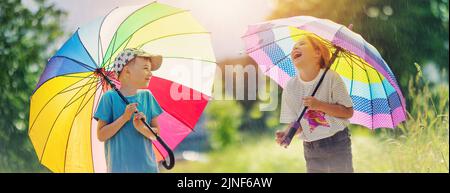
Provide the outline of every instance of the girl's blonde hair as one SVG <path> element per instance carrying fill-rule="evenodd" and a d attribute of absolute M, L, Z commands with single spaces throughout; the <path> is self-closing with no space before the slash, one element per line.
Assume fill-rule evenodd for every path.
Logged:
<path fill-rule="evenodd" d="M 319 51 L 321 56 L 320 65 L 321 68 L 326 68 L 330 66 L 331 53 L 329 49 L 322 40 L 318 39 L 318 38 L 311 34 L 306 34 L 305 36 L 315 49 Z"/>

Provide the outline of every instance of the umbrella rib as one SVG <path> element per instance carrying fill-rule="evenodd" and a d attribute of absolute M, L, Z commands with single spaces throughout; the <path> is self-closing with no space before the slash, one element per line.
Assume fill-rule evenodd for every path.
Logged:
<path fill-rule="evenodd" d="M 80 38 L 80 43 L 83 47 L 84 50 L 88 55 L 90 59 L 94 64 L 96 67 L 96 68 L 100 68 L 99 67 L 96 62 L 95 62 L 93 58 L 89 52 L 86 48 L 84 44 L 81 40 L 80 35 L 79 37 L 79 33 L 77 33 L 76 33 L 78 37 L 79 40 Z M 80 30 L 78 28 L 77 32 Z"/>
<path fill-rule="evenodd" d="M 201 31 L 199 32 L 190 32 L 174 34 L 158 37 L 145 42 L 137 46 L 138 47 L 140 48 L 146 44 L 148 44 L 148 43 L 162 39 L 164 39 L 170 37 L 181 36 L 186 35 L 203 34 L 211 34 L 211 33 L 207 31 L 201 32 Z"/>
<path fill-rule="evenodd" d="M 88 85 L 92 86 L 92 84 L 84 84 L 86 85 L 82 85 L 84 86 L 78 90 L 68 101 L 64 106 L 62 110 L 63 110 L 68 107 L 76 101 L 81 97 L 87 93 L 85 93 L 81 94 L 81 96 L 77 98 L 74 100 L 73 100 L 75 97 L 76 96 L 82 91 L 84 87 Z M 91 82 L 91 80 L 88 80 L 88 82 Z"/>
<path fill-rule="evenodd" d="M 246 50 L 247 54 L 249 54 L 261 49 L 265 48 L 266 47 L 276 43 L 280 41 L 294 37 L 295 37 L 299 36 L 304 35 L 309 33 L 301 33 L 299 34 L 293 35 L 281 38 L 273 41 L 269 43 L 265 44 L 253 49 L 250 48 Z"/>
<path fill-rule="evenodd" d="M 277 26 L 267 29 L 251 33 L 252 34 L 247 34 L 241 37 L 242 38 L 246 38 L 253 35 L 268 31 L 275 29 L 286 27 L 290 27 L 291 26 L 297 28 L 298 28 L 298 27 L 290 25 L 280 25 L 278 26 Z"/>
<path fill-rule="evenodd" d="M 103 18 L 99 28 L 98 37 L 97 48 L 101 51 L 97 53 L 98 57 L 98 62 L 100 62 L 100 56 L 103 56 L 104 55 L 103 50 L 102 40 L 101 35 L 102 28 L 105 21 L 108 16 L 115 10 L 119 8 L 120 7 L 116 7 L 113 9 Z"/>
<path fill-rule="evenodd" d="M 86 78 L 90 78 L 89 76 L 93 75 L 91 74 L 90 74 L 87 76 L 70 76 L 69 74 L 75 74 L 73 73 L 67 73 L 67 74 L 63 74 L 52 77 L 46 80 L 41 84 L 39 85 L 41 86 L 48 82 L 49 81 L 55 79 L 53 78 L 61 77 L 76 78 L 81 78 L 85 79 Z M 32 94 L 33 95 L 38 89 L 39 88 L 35 88 L 35 89 Z M 75 82 L 75 84 L 77 83 L 79 82 Z M 70 85 L 71 86 L 74 84 Z"/>
<path fill-rule="evenodd" d="M 44 147 L 41 154 L 40 159 L 39 161 L 42 162 L 43 158 L 43 157 L 45 154 L 47 143 L 48 145 L 49 138 L 58 119 L 62 113 L 68 106 L 66 104 L 59 112 L 57 116 L 53 122 L 49 132 L 48 133 L 44 146 Z M 71 99 L 69 99 L 69 102 L 82 90 L 81 88 L 76 94 L 71 97 Z M 80 104 L 81 106 L 81 103 Z"/>
<path fill-rule="evenodd" d="M 338 66 L 341 59 L 341 57 L 337 57 L 336 65 L 335 66 L 334 71 L 336 71 Z M 330 65 L 332 65 L 331 63 Z"/>
<path fill-rule="evenodd" d="M 346 62 L 350 64 L 354 63 L 356 65 L 361 69 L 365 71 L 366 69 L 359 65 L 355 59 L 353 58 L 344 57 L 344 60 L 346 60 Z M 343 52 L 343 53 L 345 56 L 349 56 L 347 53 Z M 353 66 L 354 65 L 349 65 L 352 67 L 352 71 L 354 69 Z"/>
<path fill-rule="evenodd" d="M 307 24 L 306 23 L 304 24 L 299 26 L 289 25 L 280 25 L 266 29 L 254 32 L 250 34 L 247 34 L 241 37 L 242 38 L 244 38 L 257 34 L 268 31 L 275 29 L 286 27 L 291 27 L 291 26 L 298 29 L 303 26 Z M 323 19 L 316 19 L 318 20 L 311 21 L 308 23 L 316 22 L 321 20 Z M 343 27 L 341 24 L 341 29 Z M 336 24 L 339 25 L 340 25 L 340 24 Z"/>
<path fill-rule="evenodd" d="M 355 60 L 354 63 L 356 64 L 365 72 L 369 82 L 369 90 L 371 99 L 370 100 L 371 106 L 372 116 L 374 116 L 373 110 L 372 95 L 372 91 L 370 83 L 370 79 L 369 78 L 367 69 L 365 68 L 367 65 L 365 65 L 361 59 L 361 58 L 354 56 L 350 53 L 346 53 L 349 54 L 347 55 L 360 62 L 361 62 L 361 65 L 364 66 L 364 68 L 363 69 Z M 370 65 L 370 67 L 378 73 L 378 71 L 372 67 Z M 353 77 L 352 79 L 352 83 L 351 87 L 353 87 Z M 372 128 L 370 129 L 373 129 L 373 119 L 372 122 Z M 352 72 L 352 78 L 353 76 L 353 71 Z M 347 59 L 346 57 L 345 59 Z M 351 69 L 353 70 L 353 68 Z M 383 86 L 384 88 L 384 85 Z M 391 116 L 392 118 L 392 115 Z"/>
<path fill-rule="evenodd" d="M 287 58 L 289 58 L 287 57 L 291 54 L 289 52 L 289 54 L 282 56 L 284 57 L 280 59 L 265 71 L 266 74 L 269 70 L 270 70 L 275 66 L 276 66 L 281 62 Z M 329 46 L 332 44 L 328 44 Z M 329 43 L 326 41 L 325 41 L 325 42 Z M 290 37 L 292 37 L 291 35 Z"/>
<path fill-rule="evenodd" d="M 88 93 L 84 94 L 84 97 L 80 104 L 80 107 L 79 105 L 75 115 L 73 117 L 70 129 L 69 130 L 69 134 L 66 141 L 65 148 L 64 163 L 64 172 L 66 172 L 66 164 L 67 152 L 68 146 L 70 139 L 71 133 L 75 119 L 82 110 L 89 102 L 93 95 L 90 96 L 87 101 L 84 105 L 82 105 L 85 98 L 86 98 L 87 94 Z M 98 89 L 99 87 L 100 89 L 100 85 L 96 85 L 97 89 L 94 91 L 94 95 Z M 89 85 L 88 91 L 91 91 L 92 87 L 93 89 L 92 84 L 90 87 Z"/>
<path fill-rule="evenodd" d="M 163 110 L 165 112 L 171 116 L 175 117 L 178 116 L 180 115 L 176 113 L 174 113 L 172 111 L 172 113 L 168 111 L 169 110 L 164 107 L 161 107 Z M 188 122 L 182 119 L 179 119 L 181 120 L 177 120 L 179 121 L 187 127 L 192 131 L 195 132 L 194 128 L 191 128 L 189 125 L 189 123 L 186 123 Z"/>
<path fill-rule="evenodd" d="M 194 58 L 184 57 L 166 56 L 168 57 L 164 57 L 164 58 L 177 59 L 182 59 L 191 60 L 203 62 L 213 63 L 217 63 L 214 61 L 206 60 Z"/>
<path fill-rule="evenodd" d="M 395 91 L 396 94 L 399 101 L 398 101 L 402 107 L 402 110 L 405 115 L 406 115 L 406 110 L 405 112 L 406 108 L 403 106 L 403 104 L 399 95 L 397 91 Z M 396 84 L 395 77 L 393 81 L 394 83 L 389 82 L 389 81 L 388 77 L 385 77 L 392 86 L 395 86 L 392 84 Z M 378 72 L 378 70 L 374 69 L 371 65 L 370 67 L 371 67 Z M 400 86 L 399 88 L 399 89 L 401 93 Z M 367 43 L 366 41 L 365 43 Z M 388 75 L 389 77 L 389 74 Z"/>
<path fill-rule="evenodd" d="M 370 77 L 368 72 L 365 68 L 365 73 L 367 77 L 369 87 L 370 99 L 371 110 L 372 115 L 371 126 L 372 124 L 371 129 L 374 129 L 373 124 L 373 118 L 375 114 L 373 106 L 373 99 L 372 90 Z"/>
<path fill-rule="evenodd" d="M 97 84 L 97 82 L 95 81 L 89 81 L 89 82 L 80 86 L 75 87 L 68 90 L 64 90 L 59 93 L 60 94 L 62 94 L 76 89 L 81 88 L 88 85 Z M 91 78 L 90 80 L 92 80 Z"/>
<path fill-rule="evenodd" d="M 309 34 L 314 35 L 314 37 L 318 38 L 324 42 L 324 43 L 330 47 L 331 45 L 332 47 L 332 43 L 329 42 L 329 40 L 327 40 L 313 33 L 304 31 L 306 32 L 303 32 L 298 34 L 292 35 L 275 40 L 271 42 L 252 49 L 253 48 L 246 49 L 247 54 L 249 54 L 261 49 L 265 47 L 269 46 L 278 42 L 289 38 L 296 37 Z"/>
<path fill-rule="evenodd" d="M 56 96 L 60 94 L 59 92 L 57 93 L 51 97 L 43 107 L 39 110 L 38 114 L 37 114 L 35 119 L 31 125 L 30 130 L 29 128 L 29 132 L 30 132 L 34 125 L 37 119 L 42 111 Z M 73 83 L 67 87 L 66 88 L 70 87 L 84 80 L 86 78 L 82 78 L 84 79 L 81 79 Z M 61 90 L 64 91 L 64 90 L 65 89 Z"/>
<path fill-rule="evenodd" d="M 274 67 L 278 65 L 278 63 L 282 61 L 288 57 L 286 56 L 290 56 L 288 55 L 285 56 L 285 57 L 280 60 L 275 64 L 269 67 L 264 73 L 266 73 L 272 69 Z"/>
<path fill-rule="evenodd" d="M 343 58 L 347 61 L 346 62 L 350 64 L 352 75 L 351 79 L 350 92 L 350 96 L 352 96 L 353 85 L 354 77 L 354 69 L 352 64 L 354 63 L 357 65 L 359 64 L 356 64 L 356 61 L 352 60 L 348 59 L 350 58 L 345 57 Z M 342 53 L 345 54 L 345 52 Z"/>
<path fill-rule="evenodd" d="M 355 65 L 358 66 L 361 70 L 366 71 L 366 68 L 365 67 L 366 65 L 364 63 L 359 57 L 354 57 L 354 56 L 352 56 L 352 54 L 349 53 L 344 53 L 345 55 L 349 57 L 348 60 L 347 60 L 347 58 L 345 58 L 347 60 L 347 62 L 351 63 L 348 60 L 350 60 L 351 59 L 351 61 L 353 61 L 353 62 Z M 370 67 L 371 69 L 376 70 L 376 69 L 374 69 L 374 68 Z M 358 62 L 360 62 L 360 64 Z M 364 67 L 363 66 L 364 66 Z"/>
<path fill-rule="evenodd" d="M 91 91 L 89 90 L 87 91 L 80 96 L 75 99 L 72 101 L 73 97 L 71 100 L 68 101 L 71 103 L 66 104 L 65 107 L 68 107 L 77 101 L 82 97 L 84 97 L 82 96 L 86 94 Z M 87 86 L 86 84 L 85 86 Z M 80 90 L 82 90 L 81 88 Z"/>
<path fill-rule="evenodd" d="M 161 19 L 175 15 L 182 13 L 189 12 L 188 10 L 183 10 L 175 12 L 174 13 L 162 16 L 146 23 L 139 28 L 134 31 L 129 37 L 133 36 L 136 33 L 141 29 L 148 25 L 157 21 Z M 114 49 L 116 40 L 116 39 L 115 37 L 111 53 L 108 60 L 109 62 L 111 58 L 117 50 Z M 125 21 L 129 18 L 127 16 L 126 20 L 125 18 L 121 24 L 120 24 L 115 33 L 115 35 L 117 38 L 117 33 L 120 28 L 124 22 Z M 120 48 L 124 43 L 123 41 L 118 47 Z M 133 13 L 128 16 L 135 14 Z M 104 63 L 106 61 L 102 62 Z M 104 64 L 102 64 L 103 67 Z M 144 7 L 146 7 L 145 5 Z"/>
<path fill-rule="evenodd" d="M 377 71 L 377 70 L 366 62 L 361 59 L 360 57 L 352 53 L 348 52 L 346 52 L 347 56 L 352 57 L 350 58 L 355 59 L 359 61 L 360 62 L 362 63 L 360 64 L 362 65 L 369 68 Z M 365 62 L 366 63 L 368 64 L 366 66 Z M 359 66 L 359 64 L 357 65 Z M 362 68 L 361 66 L 360 67 Z"/>
<path fill-rule="evenodd" d="M 352 94 L 353 89 L 354 77 L 354 70 L 353 65 L 350 65 L 351 69 L 351 78 L 350 93 L 350 97 Z M 344 59 L 346 59 L 345 57 Z"/>
<path fill-rule="evenodd" d="M 113 45 L 112 49 L 114 50 L 115 40 L 117 36 L 117 32 L 126 20 L 128 19 L 137 12 L 143 9 L 148 6 L 152 5 L 152 4 L 157 2 L 155 1 L 153 2 L 152 2 L 147 5 L 142 6 L 141 8 L 137 9 L 131 13 L 123 20 L 122 21 L 118 26 L 115 32 L 114 33 L 113 37 L 109 43 L 108 45 L 112 45 L 111 44 L 111 41 L 114 41 L 113 44 Z M 104 56 L 101 66 L 101 68 L 102 66 L 103 68 L 105 60 L 104 62 L 105 57 Z M 112 52 L 110 57 L 111 57 L 113 53 Z M 107 50 L 110 47 L 108 46 Z M 110 58 L 107 60 L 110 61 Z M 101 54 L 104 55 L 104 53 Z M 117 6 L 116 9 L 118 8 Z"/>
<path fill-rule="evenodd" d="M 113 41 L 112 45 L 112 49 L 114 50 L 117 37 L 117 33 L 115 33 L 111 41 Z M 111 58 L 113 53 L 111 53 L 106 62 L 109 63 L 111 62 Z M 105 58 L 104 56 L 101 66 L 103 68 L 105 65 Z"/>
<path fill-rule="evenodd" d="M 246 38 L 253 35 L 268 31 L 275 29 L 287 27 L 292 27 L 296 28 L 300 30 L 299 28 L 307 24 L 304 24 L 300 26 L 288 25 L 280 25 L 266 29 L 254 32 L 250 34 L 247 34 L 241 37 L 242 38 Z M 312 22 L 310 23 L 319 21 L 321 20 L 318 20 L 314 21 L 309 21 Z M 341 25 L 339 24 L 338 24 L 336 25 Z"/>
<path fill-rule="evenodd" d="M 86 78 L 95 79 L 98 77 L 88 77 L 93 75 L 92 74 L 87 77 L 83 76 L 79 76 L 65 75 L 60 75 L 57 77 L 61 77 L 76 78 Z"/>
<path fill-rule="evenodd" d="M 83 67 L 89 71 L 95 71 L 95 68 L 94 68 L 79 61 L 68 57 L 66 56 L 54 56 L 50 59 L 58 57 L 64 58 L 70 60 L 74 62 L 82 67 Z"/>
<path fill-rule="evenodd" d="M 210 34 L 210 32 L 189 32 L 185 33 L 174 34 L 163 36 L 153 39 L 150 40 L 137 46 L 138 48 L 142 48 L 145 45 L 151 42 L 171 37 L 187 35 L 202 34 Z M 105 65 L 107 69 L 111 69 L 113 68 L 109 65 L 109 62 L 108 61 Z M 131 35 L 127 42 L 125 46 L 126 47 L 131 39 L 132 38 Z M 216 62 L 204 60 L 204 61 L 213 63 L 217 63 Z M 170 57 L 163 57 L 166 58 L 172 58 Z M 174 56 L 173 58 L 175 58 Z"/>
<path fill-rule="evenodd" d="M 393 110 L 392 110 L 390 102 L 389 97 L 386 91 L 386 88 L 382 80 L 382 77 L 381 77 L 379 72 L 377 70 L 376 73 L 378 76 L 383 87 L 383 90 L 386 96 L 386 98 L 388 105 L 390 113 L 392 125 L 394 128 L 394 122 L 393 118 L 392 113 Z"/>
<path fill-rule="evenodd" d="M 95 86 L 97 88 L 94 91 L 94 92 L 100 88 L 101 84 L 99 84 L 92 86 L 92 84 L 91 84 L 88 89 L 88 92 L 85 93 L 83 98 L 81 102 L 83 103 L 84 102 L 86 97 L 91 90 L 92 92 L 92 88 L 93 90 Z M 82 108 L 77 109 L 76 114 L 77 115 L 82 111 L 84 107 L 87 103 L 85 103 Z M 92 96 L 88 98 L 88 102 L 89 101 Z"/>
<path fill-rule="evenodd" d="M 112 58 L 111 56 L 107 63 L 103 64 L 102 68 L 103 66 L 106 70 L 106 68 L 110 70 L 111 70 L 111 68 L 112 68 L 110 64 L 111 64 L 111 60 Z M 126 43 L 124 47 L 125 49 L 127 46 L 134 34 L 131 35 L 131 36 L 127 38 Z M 113 47 L 114 50 L 115 45 L 115 41 Z M 114 54 L 113 52 L 112 54 Z M 110 68 L 108 68 L 109 66 Z"/>

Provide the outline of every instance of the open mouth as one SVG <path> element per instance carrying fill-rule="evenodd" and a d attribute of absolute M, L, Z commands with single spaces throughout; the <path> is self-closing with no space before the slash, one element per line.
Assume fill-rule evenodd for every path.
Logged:
<path fill-rule="evenodd" d="M 293 59 L 295 60 L 301 57 L 302 55 L 302 53 L 300 52 L 295 52 L 293 55 Z"/>

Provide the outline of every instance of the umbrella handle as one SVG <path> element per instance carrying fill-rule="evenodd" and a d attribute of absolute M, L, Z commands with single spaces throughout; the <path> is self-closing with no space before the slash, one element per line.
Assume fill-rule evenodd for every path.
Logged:
<path fill-rule="evenodd" d="M 174 154 L 172 150 L 170 148 L 161 138 L 150 126 L 143 118 L 141 119 L 140 119 L 145 125 L 152 133 L 155 137 L 156 136 L 157 141 L 162 145 L 168 154 L 170 162 L 168 164 L 166 160 L 163 160 L 162 164 L 165 168 L 169 170 L 173 168 L 175 163 Z M 101 75 L 105 80 L 118 94 L 123 101 L 124 101 L 128 106 L 129 102 L 117 88 L 113 82 L 100 70 L 102 69 L 97 69 L 96 72 L 97 73 Z"/>
<path fill-rule="evenodd" d="M 158 135 L 157 137 L 157 141 L 162 145 L 163 145 L 166 150 L 168 154 L 169 160 L 170 160 L 168 164 L 167 161 L 168 160 L 164 160 L 163 159 L 162 164 L 165 168 L 169 170 L 173 168 L 175 164 L 174 154 L 173 151 L 172 152 L 169 146 L 165 143 L 164 142 Z"/>
<path fill-rule="evenodd" d="M 173 168 L 175 163 L 174 157 L 174 153 L 173 152 L 170 148 L 162 139 L 157 133 L 153 131 L 148 123 L 142 118 L 140 119 L 152 133 L 155 137 L 156 136 L 157 141 L 162 145 L 167 152 L 168 154 L 169 159 L 169 163 L 167 163 L 167 160 L 163 160 L 162 163 L 162 164 L 165 168 L 169 170 Z"/>

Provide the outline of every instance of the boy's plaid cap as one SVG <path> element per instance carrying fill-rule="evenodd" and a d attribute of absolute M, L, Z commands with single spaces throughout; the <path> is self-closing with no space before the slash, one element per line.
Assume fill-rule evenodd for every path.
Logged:
<path fill-rule="evenodd" d="M 162 56 L 160 55 L 153 55 L 148 53 L 141 49 L 133 48 L 126 48 L 120 53 L 118 55 L 115 59 L 113 64 L 114 70 L 117 76 L 118 76 L 123 69 L 125 65 L 129 63 L 130 61 L 139 56 L 140 57 L 147 57 L 151 59 L 151 70 L 154 71 L 160 68 L 160 67 L 162 63 Z"/>

